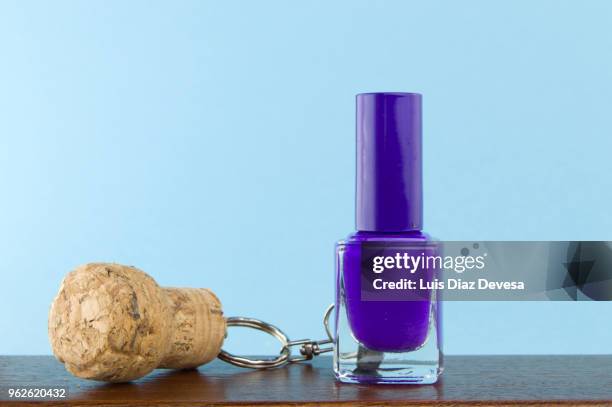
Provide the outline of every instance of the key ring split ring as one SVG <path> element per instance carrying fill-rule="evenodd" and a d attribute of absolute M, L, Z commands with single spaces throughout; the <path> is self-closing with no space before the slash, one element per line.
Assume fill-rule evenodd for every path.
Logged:
<path fill-rule="evenodd" d="M 290 355 L 290 351 L 288 346 L 289 342 L 287 335 L 274 325 L 265 322 L 254 318 L 238 317 L 231 317 L 226 319 L 228 327 L 234 326 L 247 327 L 259 330 L 267 333 L 278 339 L 282 343 L 282 348 L 279 356 L 272 359 L 252 359 L 234 355 L 222 349 L 217 357 L 226 362 L 240 367 L 261 369 L 278 367 L 288 363 Z"/>
<path fill-rule="evenodd" d="M 254 318 L 240 317 L 230 317 L 226 319 L 227 327 L 235 326 L 255 329 L 269 334 L 279 340 L 282 346 L 280 353 L 276 358 L 256 359 L 235 355 L 221 349 L 218 358 L 233 365 L 245 368 L 263 369 L 279 367 L 287 364 L 310 360 L 314 357 L 322 353 L 331 352 L 333 347 L 321 348 L 320 345 L 329 344 L 333 342 L 329 321 L 334 305 L 332 304 L 327 309 L 324 315 L 323 321 L 326 333 L 329 338 L 319 341 L 313 341 L 309 339 L 290 341 L 287 335 L 279 328 L 269 323 Z M 291 358 L 291 346 L 301 346 L 300 352 L 302 356 Z"/>

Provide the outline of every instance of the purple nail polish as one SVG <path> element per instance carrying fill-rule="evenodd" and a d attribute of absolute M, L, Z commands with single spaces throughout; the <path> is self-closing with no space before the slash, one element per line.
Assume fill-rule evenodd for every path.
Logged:
<path fill-rule="evenodd" d="M 356 383 L 435 383 L 441 371 L 440 303 L 435 290 L 416 290 L 411 292 L 419 298 L 407 297 L 404 290 L 378 290 L 375 279 L 384 276 L 385 281 L 398 281 L 401 277 L 410 280 L 433 280 L 436 276 L 436 270 L 421 270 L 414 274 L 397 272 L 406 265 L 404 256 L 417 256 L 422 253 L 430 254 L 438 250 L 436 244 L 422 230 L 422 152 L 421 95 L 412 93 L 368 93 L 357 95 L 357 125 L 356 232 L 337 244 L 334 372 L 339 381 Z"/>

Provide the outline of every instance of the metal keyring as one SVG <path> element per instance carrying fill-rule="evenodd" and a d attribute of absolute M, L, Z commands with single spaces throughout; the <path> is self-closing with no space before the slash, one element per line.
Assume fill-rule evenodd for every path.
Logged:
<path fill-rule="evenodd" d="M 267 359 L 255 359 L 234 355 L 222 349 L 219 354 L 218 358 L 228 363 L 245 368 L 263 369 L 279 367 L 291 363 L 295 363 L 310 360 L 314 357 L 322 353 L 331 352 L 333 347 L 321 348 L 321 345 L 329 344 L 333 342 L 331 331 L 329 325 L 329 319 L 334 306 L 332 303 L 327 309 L 324 315 L 323 321 L 326 333 L 329 338 L 319 341 L 315 341 L 308 339 L 290 341 L 287 335 L 277 327 L 266 322 L 257 319 L 244 317 L 231 317 L 226 319 L 227 327 L 235 326 L 253 328 L 269 334 L 273 336 L 281 342 L 282 346 L 279 356 L 275 358 Z M 300 346 L 300 352 L 301 356 L 291 357 L 291 346 Z"/>
<path fill-rule="evenodd" d="M 252 359 L 234 355 L 222 349 L 218 356 L 221 360 L 240 367 L 249 368 L 256 368 L 261 369 L 278 367 L 288 363 L 290 355 L 289 342 L 289 337 L 277 327 L 273 325 L 257 319 L 242 317 L 231 317 L 226 319 L 227 327 L 236 326 L 253 328 L 262 331 L 271 335 L 278 339 L 282 343 L 282 348 L 279 356 L 272 359 Z"/>

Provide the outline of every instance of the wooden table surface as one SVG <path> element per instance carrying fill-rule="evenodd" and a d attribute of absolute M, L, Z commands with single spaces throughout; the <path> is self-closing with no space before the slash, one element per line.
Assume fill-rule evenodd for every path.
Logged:
<path fill-rule="evenodd" d="M 28 386 L 36 388 L 64 387 L 68 389 L 67 399 L 45 400 L 44 404 L 55 405 L 228 406 L 233 405 L 343 405 L 357 406 L 386 405 L 401 406 L 442 404 L 447 406 L 526 405 L 612 405 L 612 356 L 447 356 L 445 360 L 446 369 L 441 380 L 436 385 L 361 385 L 341 384 L 334 380 L 331 368 L 331 357 L 321 357 L 314 362 L 266 371 L 255 371 L 233 367 L 218 360 L 197 370 L 187 371 L 158 370 L 143 379 L 127 384 L 107 384 L 77 379 L 66 372 L 62 365 L 50 356 L 0 356 L 0 404 L 5 405 L 16 401 L 8 398 L 8 389 Z M 31 399 L 20 399 L 21 404 L 33 403 Z"/>

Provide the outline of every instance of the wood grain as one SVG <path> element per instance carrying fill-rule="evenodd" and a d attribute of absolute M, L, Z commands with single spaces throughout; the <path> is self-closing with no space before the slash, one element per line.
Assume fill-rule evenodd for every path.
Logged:
<path fill-rule="evenodd" d="M 156 370 L 153 374 L 129 384 L 107 384 L 82 380 L 72 376 L 51 356 L 0 356 L 0 404 L 16 403 L 7 398 L 7 389 L 26 386 L 45 387 L 68 387 L 69 397 L 63 400 L 45 401 L 45 405 L 60 405 L 83 406 L 87 405 L 192 406 L 281 405 L 303 406 L 318 405 L 371 406 L 375 405 L 414 406 L 434 405 L 457 406 L 522 405 L 526 406 L 567 405 L 591 406 L 595 405 L 612 406 L 612 356 L 449 356 L 445 358 L 446 369 L 440 382 L 435 385 L 359 385 L 341 384 L 334 380 L 331 368 L 331 357 L 322 357 L 312 363 L 265 371 L 254 371 L 233 367 L 218 360 L 197 370 L 185 371 Z M 34 404 L 22 399 L 21 405 Z"/>

